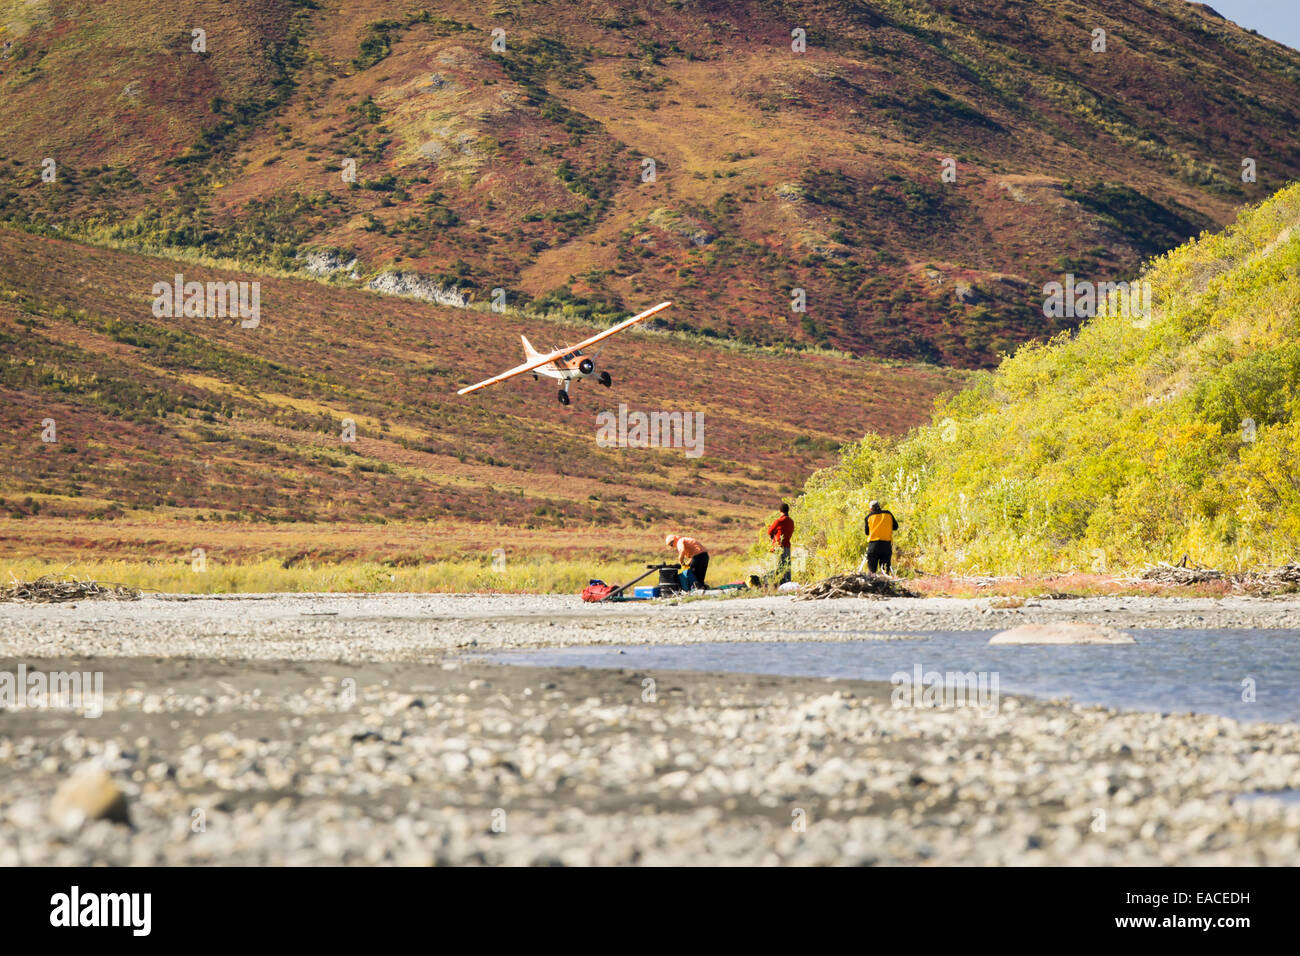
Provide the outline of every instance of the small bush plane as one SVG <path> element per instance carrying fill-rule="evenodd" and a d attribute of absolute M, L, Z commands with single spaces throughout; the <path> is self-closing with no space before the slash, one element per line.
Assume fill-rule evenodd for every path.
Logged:
<path fill-rule="evenodd" d="M 594 360 L 603 349 L 588 355 L 584 350 L 668 308 L 673 303 L 665 301 L 578 343 L 543 354 L 538 352 L 525 336 L 521 336 L 525 359 L 523 364 L 474 385 L 459 389 L 457 394 L 464 395 L 530 372 L 535 380 L 542 376 L 559 380 L 563 384 L 558 393 L 558 401 L 565 406 L 570 404 L 569 389 L 572 382 L 591 376 L 595 370 Z M 612 379 L 608 371 L 601 371 L 597 378 L 602 386 L 612 387 Z"/>

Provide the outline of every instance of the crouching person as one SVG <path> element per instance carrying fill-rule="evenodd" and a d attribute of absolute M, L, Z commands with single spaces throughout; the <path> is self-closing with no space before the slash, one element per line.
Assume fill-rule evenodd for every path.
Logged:
<path fill-rule="evenodd" d="M 708 552 L 699 541 L 691 537 L 669 534 L 665 540 L 666 546 L 677 551 L 679 564 L 686 566 L 691 579 L 691 588 L 707 589 L 705 580 L 709 559 Z"/>

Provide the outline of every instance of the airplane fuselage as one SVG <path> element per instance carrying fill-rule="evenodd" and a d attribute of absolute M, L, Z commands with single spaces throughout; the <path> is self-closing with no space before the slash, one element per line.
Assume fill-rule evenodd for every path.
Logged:
<path fill-rule="evenodd" d="M 594 364 L 591 359 L 586 357 L 581 349 L 567 353 L 553 362 L 535 369 L 535 374 L 567 382 L 574 380 L 588 377 L 594 373 Z"/>

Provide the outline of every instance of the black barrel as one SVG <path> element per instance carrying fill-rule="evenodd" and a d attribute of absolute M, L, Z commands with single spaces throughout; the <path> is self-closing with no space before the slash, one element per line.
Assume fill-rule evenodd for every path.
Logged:
<path fill-rule="evenodd" d="M 661 567 L 659 571 L 659 585 L 661 589 L 674 591 L 672 592 L 680 591 L 680 584 L 677 569 L 673 567 Z"/>

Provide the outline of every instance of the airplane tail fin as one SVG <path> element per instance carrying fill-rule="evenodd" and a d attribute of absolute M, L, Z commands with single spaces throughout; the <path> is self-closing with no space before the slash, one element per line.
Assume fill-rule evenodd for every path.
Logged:
<path fill-rule="evenodd" d="M 526 360 L 530 360 L 541 355 L 530 343 L 526 336 L 521 335 L 521 339 Z"/>

